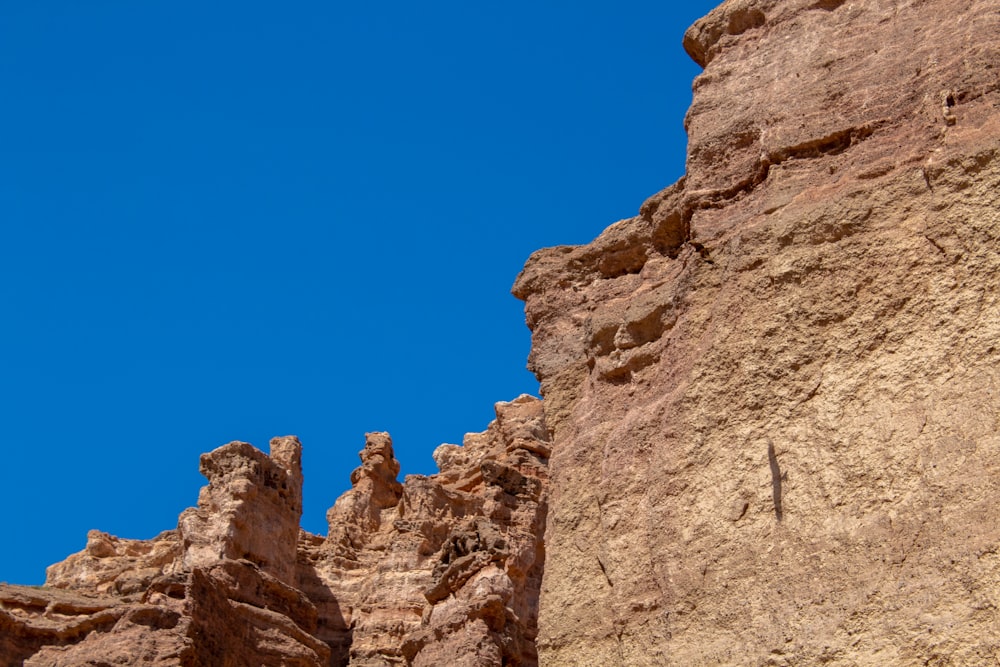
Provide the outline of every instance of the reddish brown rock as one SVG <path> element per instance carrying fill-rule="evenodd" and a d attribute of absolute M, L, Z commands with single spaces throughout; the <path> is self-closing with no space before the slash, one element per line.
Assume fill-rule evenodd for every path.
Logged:
<path fill-rule="evenodd" d="M 47 568 L 46 585 L 53 587 L 103 595 L 108 594 L 127 595 L 141 593 L 147 589 L 154 579 L 175 568 L 182 557 L 181 541 L 176 530 L 165 531 L 151 540 L 136 540 L 124 539 L 96 530 L 88 532 L 86 548 L 62 561 Z"/>
<path fill-rule="evenodd" d="M 303 586 L 327 620 L 319 634 L 342 660 L 354 665 L 416 664 L 495 665 L 535 665 L 534 640 L 537 623 L 537 600 L 544 557 L 541 535 L 544 530 L 548 434 L 539 400 L 524 396 L 512 402 L 496 404 L 496 419 L 485 433 L 467 435 L 463 446 L 443 445 L 434 452 L 441 472 L 429 477 L 409 475 L 401 486 L 394 479 L 399 469 L 387 434 L 368 434 L 361 465 L 352 475 L 353 489 L 342 496 L 329 513 L 329 538 L 300 541 Z"/>
<path fill-rule="evenodd" d="M 316 607 L 295 586 L 301 496 L 300 446 L 296 438 L 275 438 L 268 456 L 245 443 L 233 442 L 203 456 L 201 469 L 210 482 L 200 493 L 199 506 L 182 513 L 177 530 L 166 532 L 149 541 L 123 539 L 91 530 L 85 550 L 49 568 L 45 588 L 0 587 L 0 664 L 40 667 L 67 667 L 89 664 L 142 664 L 195 666 L 290 665 L 316 667 L 330 665 L 330 647 L 315 637 L 318 621 Z"/>
<path fill-rule="evenodd" d="M 200 493 L 198 506 L 181 513 L 178 528 L 147 541 L 122 539 L 92 530 L 85 550 L 50 568 L 44 589 L 0 585 L 0 666 L 66 667 L 88 664 L 144 664 L 201 667 L 447 664 L 478 666 L 536 664 L 537 602 L 542 570 L 548 437 L 540 401 L 526 396 L 497 406 L 497 419 L 485 433 L 467 435 L 464 447 L 443 444 L 435 454 L 443 472 L 429 477 L 411 476 L 401 485 L 396 479 L 399 469 L 388 433 L 369 433 L 352 485 L 329 512 L 330 530 L 326 539 L 299 530 L 301 507 L 301 448 L 296 438 L 275 438 L 269 457 L 246 443 L 233 442 L 201 457 L 201 469 L 210 482 Z"/>
<path fill-rule="evenodd" d="M 829 664 L 995 664 L 1000 657 L 1000 532 L 992 518 L 1000 512 L 1000 14 L 994 1 L 820 2 L 813 0 L 729 1 L 688 30 L 684 46 L 706 69 L 695 81 L 686 177 L 644 204 L 638 217 L 615 224 L 589 245 L 541 250 L 530 259 L 515 286 L 533 331 L 532 367 L 541 380 L 548 426 L 554 430 L 551 491 L 538 645 L 542 665 Z"/>
<path fill-rule="evenodd" d="M 0 665 L 9 666 L 21 665 L 45 646 L 62 646 L 81 641 L 91 633 L 108 631 L 125 615 L 127 606 L 118 597 L 85 595 L 57 589 L 40 589 L 0 584 Z"/>
<path fill-rule="evenodd" d="M 533 255 L 515 284 L 534 337 L 530 361 L 546 397 L 501 403 L 488 430 L 434 451 L 440 473 L 397 480 L 399 470 L 388 434 L 369 434 L 349 491 L 330 509 L 327 538 L 298 530 L 302 481 L 297 440 L 276 439 L 268 456 L 243 443 L 230 443 L 201 459 L 209 484 L 175 530 L 143 542 L 92 532 L 84 551 L 51 568 L 46 589 L 0 586 L 0 666 L 108 664 L 217 665 L 801 665 L 996 665 L 1000 656 L 1000 355 L 1000 11 L 988 0 L 729 0 L 687 32 L 684 47 L 706 69 L 694 82 L 686 176 L 585 246 L 546 249 Z"/>
<path fill-rule="evenodd" d="M 267 456 L 247 443 L 233 442 L 202 456 L 200 470 L 210 482 L 200 493 L 197 507 L 185 511 L 179 518 L 178 532 L 183 542 L 185 570 L 210 565 L 222 559 L 246 559 L 257 564 L 264 571 L 288 583 L 293 583 L 297 541 L 302 508 L 301 446 L 296 438 L 274 438 L 271 442 L 271 455 Z"/>

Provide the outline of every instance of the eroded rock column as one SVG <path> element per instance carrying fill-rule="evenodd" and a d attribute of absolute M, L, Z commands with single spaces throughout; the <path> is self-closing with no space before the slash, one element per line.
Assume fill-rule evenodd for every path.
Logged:
<path fill-rule="evenodd" d="M 295 583 L 296 547 L 302 508 L 301 444 L 293 437 L 271 439 L 271 457 L 244 442 L 233 442 L 201 456 L 200 470 L 210 483 L 200 491 L 197 508 L 187 510 L 179 517 L 178 528 L 184 547 L 184 567 L 189 570 L 210 565 L 222 559 L 246 559 L 286 583 Z"/>

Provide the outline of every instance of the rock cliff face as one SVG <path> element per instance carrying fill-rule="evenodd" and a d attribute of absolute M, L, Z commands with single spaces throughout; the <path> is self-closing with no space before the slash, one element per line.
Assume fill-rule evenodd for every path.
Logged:
<path fill-rule="evenodd" d="M 127 664 L 177 665 L 200 667 L 375 665 L 537 665 L 535 642 L 546 508 L 548 436 L 540 401 L 526 396 L 496 406 L 497 418 L 485 433 L 467 435 L 464 446 L 442 445 L 434 454 L 442 472 L 429 477 L 410 476 L 401 484 L 395 480 L 399 470 L 388 433 L 369 433 L 352 486 L 329 511 L 330 529 L 326 539 L 300 531 L 302 478 L 300 443 L 292 437 L 273 439 L 269 456 L 245 443 L 235 441 L 201 457 L 201 471 L 208 479 L 196 506 L 181 514 L 177 528 L 148 541 L 125 540 L 92 530 L 85 550 L 49 568 L 44 588 L 0 585 L 0 665 L 39 667 Z"/>
<path fill-rule="evenodd" d="M 497 404 L 497 418 L 484 433 L 467 435 L 463 446 L 443 445 L 433 453 L 441 471 L 432 477 L 408 476 L 402 485 L 395 481 L 399 469 L 387 434 L 369 434 L 360 466 L 352 475 L 353 487 L 328 511 L 329 531 L 326 539 L 306 535 L 300 542 L 299 565 L 303 590 L 320 608 L 321 626 L 317 635 L 333 647 L 337 664 L 366 665 L 536 665 L 535 643 L 538 601 L 544 555 L 542 538 L 547 507 L 545 490 L 549 444 L 540 400 L 524 396 L 512 402 Z"/>
<path fill-rule="evenodd" d="M 532 367 L 541 380 L 548 426 L 554 431 L 550 499 L 538 645 L 542 665 L 834 664 L 995 664 L 1000 658 L 1000 308 L 1000 15 L 995 1 L 729 0 L 686 32 L 685 48 L 705 69 L 694 83 L 686 177 L 644 203 L 638 217 L 617 223 L 588 246 L 545 249 L 532 256 L 515 286 L 533 331 Z"/>
<path fill-rule="evenodd" d="M 686 32 L 684 46 L 705 71 L 694 82 L 686 176 L 586 246 L 545 249 L 532 256 L 515 285 L 534 338 L 529 364 L 541 381 L 544 402 L 526 397 L 500 404 L 489 430 L 435 451 L 439 474 L 400 481 L 389 435 L 369 434 L 349 491 L 330 509 L 327 537 L 300 532 L 302 473 L 297 439 L 274 439 L 268 456 L 244 443 L 231 443 L 201 458 L 208 484 L 174 529 L 146 542 L 91 532 L 85 550 L 50 568 L 44 589 L 0 585 L 0 665 L 620 665 L 994 665 L 1000 662 L 1000 246 L 1000 15 L 995 0 L 729 0 Z"/>

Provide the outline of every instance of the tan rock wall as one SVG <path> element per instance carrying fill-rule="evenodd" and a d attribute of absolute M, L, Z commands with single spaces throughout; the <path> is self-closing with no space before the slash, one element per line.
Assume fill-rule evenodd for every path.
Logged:
<path fill-rule="evenodd" d="M 296 438 L 274 439 L 268 456 L 245 443 L 231 443 L 201 457 L 208 484 L 174 529 L 144 542 L 91 531 L 85 550 L 50 568 L 44 589 L 0 585 L 0 667 L 96 664 L 211 665 L 702 665 L 996 665 L 1000 658 L 1000 174 L 1000 14 L 994 0 L 728 0 L 687 32 L 684 47 L 706 69 L 694 82 L 686 176 L 587 245 L 535 252 L 514 286 L 532 330 L 531 364 L 546 398 L 499 403 L 488 430 L 434 451 L 441 472 L 400 481 L 389 434 L 369 433 L 351 487 L 330 509 L 327 537 L 301 532 L 301 449 Z"/>
<path fill-rule="evenodd" d="M 687 176 L 643 205 L 640 217 L 615 224 L 589 246 L 543 250 L 532 257 L 515 286 L 533 330 L 532 365 L 542 382 L 548 421 L 555 431 L 539 641 L 542 665 L 781 664 L 993 664 L 1000 654 L 996 608 L 1000 600 L 1000 531 L 990 518 L 1000 513 L 1000 92 L 998 80 L 1000 14 L 990 2 L 782 2 L 727 2 L 688 32 L 686 46 L 707 67 L 694 83 Z"/>

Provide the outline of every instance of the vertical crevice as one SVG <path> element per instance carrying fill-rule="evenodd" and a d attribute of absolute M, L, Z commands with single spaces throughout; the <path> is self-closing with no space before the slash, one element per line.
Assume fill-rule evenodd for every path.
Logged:
<path fill-rule="evenodd" d="M 783 517 L 782 502 L 782 474 L 777 459 L 773 443 L 769 438 L 768 441 L 768 458 L 772 480 L 772 487 L 774 510 L 777 521 L 781 522 Z"/>
<path fill-rule="evenodd" d="M 606 568 L 602 560 L 598 556 L 597 560 L 599 567 L 605 578 L 610 588 L 614 588 L 614 585 L 609 576 Z"/>

